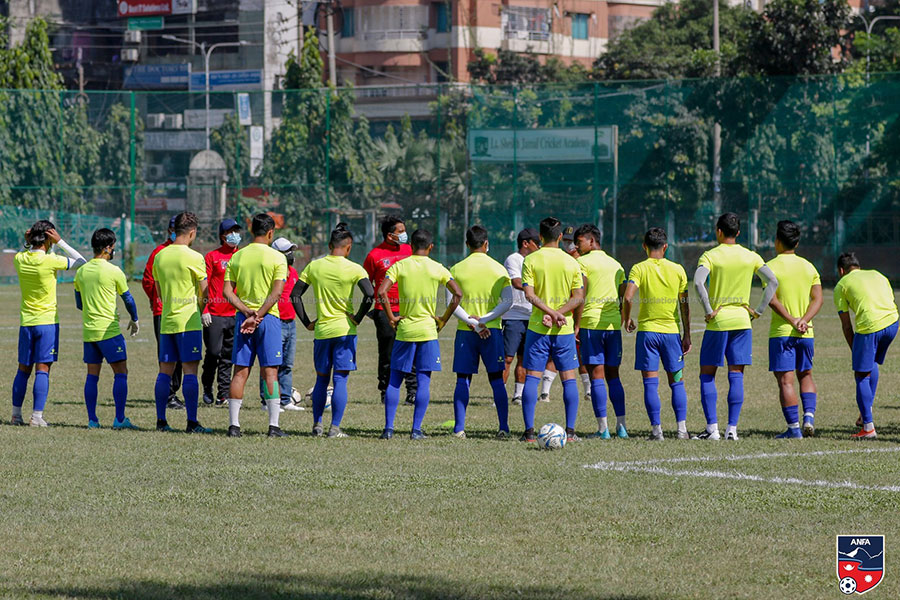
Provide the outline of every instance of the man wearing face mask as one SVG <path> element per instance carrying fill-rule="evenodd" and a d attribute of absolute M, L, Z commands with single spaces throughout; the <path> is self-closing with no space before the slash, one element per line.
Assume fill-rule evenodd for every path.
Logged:
<path fill-rule="evenodd" d="M 203 341 L 205 348 L 205 355 L 202 368 L 201 382 L 203 387 L 203 402 L 209 404 L 224 405 L 228 397 L 231 379 L 231 358 L 233 342 L 235 309 L 225 298 L 223 294 L 224 277 L 227 265 L 232 256 L 236 252 L 241 240 L 241 226 L 232 219 L 224 219 L 219 226 L 219 238 L 222 246 L 207 253 L 205 258 L 208 286 L 208 300 L 201 317 L 203 328 Z M 213 381 L 218 380 L 218 394 L 213 396 Z"/>
<path fill-rule="evenodd" d="M 369 252 L 363 265 L 368 274 L 374 289 L 378 289 L 388 270 L 394 263 L 412 255 L 411 246 L 407 244 L 408 237 L 403 219 L 392 215 L 384 218 L 380 224 L 384 241 Z M 390 363 L 393 346 L 396 333 L 381 303 L 376 299 L 374 310 L 370 313 L 375 323 L 378 348 L 378 387 L 383 405 L 391 371 Z M 417 385 L 415 371 L 406 374 L 405 381 L 407 391 L 406 403 L 411 405 L 415 403 Z M 395 316 L 399 316 L 399 302 L 398 287 L 395 282 L 386 295 L 390 303 L 389 307 Z"/>
<path fill-rule="evenodd" d="M 164 248 L 172 244 L 175 238 L 174 228 L 176 215 L 169 220 L 166 240 L 154 249 L 149 256 L 142 276 L 142 287 L 148 297 L 153 317 L 153 326 L 158 352 L 160 339 L 160 322 L 163 309 L 162 304 L 156 290 L 156 284 L 153 274 L 153 267 L 156 256 Z M 184 403 L 179 400 L 176 395 L 181 386 L 182 374 L 182 362 L 177 362 L 171 376 L 170 391 L 168 399 L 167 408 L 177 410 L 186 408 Z"/>

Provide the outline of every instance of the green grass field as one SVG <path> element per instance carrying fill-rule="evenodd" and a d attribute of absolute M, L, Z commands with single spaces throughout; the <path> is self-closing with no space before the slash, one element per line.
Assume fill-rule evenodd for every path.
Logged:
<path fill-rule="evenodd" d="M 834 535 L 844 533 L 885 534 L 887 563 L 884 580 L 868 597 L 900 598 L 900 510 L 900 345 L 883 368 L 876 406 L 877 442 L 849 442 L 857 412 L 849 357 L 829 295 L 816 325 L 819 402 L 817 439 L 781 441 L 771 437 L 784 429 L 774 379 L 766 370 L 768 314 L 755 327 L 755 366 L 748 370 L 739 442 L 642 441 L 649 431 L 638 373 L 631 371 L 634 336 L 626 336 L 623 371 L 632 440 L 584 441 L 555 452 L 542 452 L 518 442 L 492 440 L 496 422 L 484 373 L 475 379 L 466 440 L 454 439 L 439 425 L 452 417 L 453 374 L 448 371 L 434 376 L 425 443 L 408 441 L 412 408 L 398 408 L 398 436 L 388 443 L 377 439 L 384 422 L 376 386 L 374 329 L 370 321 L 360 328 L 359 371 L 350 376 L 350 404 L 343 424 L 351 439 L 311 439 L 311 411 L 282 414 L 282 426 L 292 436 L 278 441 L 265 438 L 266 414 L 247 401 L 242 415 L 243 439 L 226 439 L 227 410 L 201 405 L 200 422 L 216 429 L 218 436 L 112 431 L 111 371 L 106 367 L 101 378 L 99 415 L 105 430 L 88 430 L 82 396 L 81 329 L 70 285 L 60 285 L 61 360 L 52 370 L 47 430 L 8 427 L 10 389 L 16 361 L 18 287 L 0 286 L 0 355 L 5 356 L 0 469 L 0 596 L 63 598 L 525 598 L 838 598 Z M 134 285 L 144 328 L 130 344 L 129 417 L 142 428 L 154 426 L 155 347 L 145 295 Z M 689 430 L 702 430 L 697 363 L 703 320 L 694 315 L 695 349 L 688 357 Z M 313 384 L 311 333 L 304 331 L 296 349 L 295 386 L 304 390 Z M 556 382 L 551 403 L 538 405 L 537 424 L 563 420 L 560 384 Z M 596 429 L 590 406 L 582 403 L 578 424 L 580 434 Z M 674 437 L 674 417 L 663 385 L 663 428 Z M 443 364 L 450 365 L 453 330 L 442 333 Z M 725 415 L 725 380 L 719 372 L 719 415 Z M 513 433 L 522 432 L 521 410 L 511 408 Z M 184 427 L 184 411 L 169 412 L 172 426 Z"/>

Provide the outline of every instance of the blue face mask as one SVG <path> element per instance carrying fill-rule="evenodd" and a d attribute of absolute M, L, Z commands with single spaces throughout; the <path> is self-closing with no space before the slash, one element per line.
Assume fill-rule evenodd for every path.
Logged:
<path fill-rule="evenodd" d="M 407 232 L 404 231 L 404 232 L 398 235 L 397 239 L 399 244 L 406 244 L 408 241 L 408 236 Z"/>
<path fill-rule="evenodd" d="M 241 241 L 241 234 L 233 232 L 226 235 L 225 240 L 227 244 L 233 247 L 237 247 Z"/>
<path fill-rule="evenodd" d="M 176 238 L 176 234 L 173 232 L 171 232 L 169 236 L 169 239 L 174 242 Z"/>

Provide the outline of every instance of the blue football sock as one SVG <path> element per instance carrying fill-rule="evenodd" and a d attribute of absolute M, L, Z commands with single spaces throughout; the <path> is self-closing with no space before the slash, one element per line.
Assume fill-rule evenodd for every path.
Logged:
<path fill-rule="evenodd" d="M 707 424 L 717 423 L 717 392 L 714 375 L 700 374 L 700 383 L 701 403 Z"/>
<path fill-rule="evenodd" d="M 670 384 L 672 396 L 672 407 L 676 417 L 677 422 L 685 421 L 687 414 L 687 395 L 683 380 Z"/>
<path fill-rule="evenodd" d="M 609 388 L 609 397 L 614 409 L 614 412 L 617 417 L 621 417 L 625 415 L 625 392 L 619 377 L 607 379 L 607 384 Z"/>
<path fill-rule="evenodd" d="M 113 395 L 115 407 L 115 420 L 121 423 L 125 418 L 125 412 L 128 390 L 128 386 L 127 381 L 128 377 L 126 373 L 114 374 L 113 391 Z"/>
<path fill-rule="evenodd" d="M 502 378 L 502 372 L 496 372 L 494 378 L 489 380 L 492 388 L 494 401 L 498 416 L 499 430 L 509 433 L 508 414 L 508 392 Z M 489 373 L 489 378 L 492 376 Z"/>
<path fill-rule="evenodd" d="M 783 414 L 788 427 L 796 423 L 799 423 L 799 407 L 796 405 L 792 406 L 782 407 Z"/>
<path fill-rule="evenodd" d="M 872 412 L 872 408 L 874 400 L 874 396 L 872 392 L 872 385 L 870 380 L 871 374 L 864 377 L 856 377 L 856 398 L 860 413 L 864 424 L 873 422 Z"/>
<path fill-rule="evenodd" d="M 16 407 L 22 407 L 24 403 L 24 399 L 26 394 L 29 374 L 17 369 L 12 388 L 12 405 Z"/>
<path fill-rule="evenodd" d="M 199 383 L 196 374 L 184 374 L 182 382 L 182 392 L 184 400 L 187 419 L 188 422 L 197 422 L 198 416 L 199 388 Z"/>
<path fill-rule="evenodd" d="M 430 398 L 430 391 L 431 371 L 417 371 L 416 375 L 417 385 L 415 400 L 413 420 L 413 431 L 422 430 L 422 425 L 428 406 Z"/>
<path fill-rule="evenodd" d="M 877 363 L 873 363 L 873 368 L 869 375 L 870 381 L 870 385 L 873 402 L 876 394 L 879 378 L 879 368 Z"/>
<path fill-rule="evenodd" d="M 405 373 L 392 369 L 390 374 L 390 378 L 388 386 L 385 392 L 385 429 L 393 429 L 395 416 L 400 399 L 400 388 L 404 381 L 405 377 Z"/>
<path fill-rule="evenodd" d="M 34 411 L 42 412 L 44 409 L 47 401 L 49 389 L 49 373 L 45 371 L 36 371 L 33 387 L 33 407 Z"/>
<path fill-rule="evenodd" d="M 164 373 L 159 373 L 155 385 L 154 391 L 157 416 L 157 420 L 166 421 L 166 409 L 168 401 L 171 382 L 171 376 Z"/>
<path fill-rule="evenodd" d="M 526 430 L 534 428 L 535 411 L 538 399 L 538 388 L 541 378 L 530 375 L 526 375 L 522 396 L 522 407 L 524 426 Z"/>
<path fill-rule="evenodd" d="M 331 423 L 333 427 L 339 427 L 345 411 L 348 399 L 348 371 L 335 371 L 333 375 L 332 414 L 332 418 Z"/>
<path fill-rule="evenodd" d="M 728 404 L 728 422 L 729 426 L 737 426 L 744 398 L 743 373 L 738 371 L 733 371 L 728 373 L 729 389 L 727 398 Z"/>
<path fill-rule="evenodd" d="M 563 399 L 565 411 L 566 425 L 566 429 L 574 429 L 577 419 L 580 396 L 578 389 L 577 381 L 573 378 L 568 380 L 563 380 Z"/>
<path fill-rule="evenodd" d="M 648 377 L 643 379 L 644 399 L 645 406 L 651 425 L 656 426 L 660 425 L 660 418 L 661 404 L 658 392 L 659 377 Z"/>
<path fill-rule="evenodd" d="M 809 413 L 815 414 L 817 403 L 817 393 L 800 393 L 804 414 Z"/>
<path fill-rule="evenodd" d="M 314 424 L 320 424 L 323 419 L 323 415 L 327 401 L 327 390 L 329 378 L 328 375 L 321 375 L 317 374 L 316 382 L 312 394 L 312 403 Z M 332 400 L 333 403 L 333 395 Z"/>
<path fill-rule="evenodd" d="M 97 375 L 87 374 L 84 386 L 84 399 L 89 420 L 90 421 L 99 421 L 96 412 L 98 393 L 98 384 L 99 376 Z"/>
<path fill-rule="evenodd" d="M 607 417 L 607 393 L 606 384 L 604 379 L 592 379 L 590 384 L 592 408 L 596 418 L 603 418 Z"/>
<path fill-rule="evenodd" d="M 463 376 L 458 376 L 457 379 L 453 397 L 454 409 L 454 433 L 457 433 L 465 429 L 465 423 L 466 411 L 469 400 L 469 396 L 470 378 Z"/>

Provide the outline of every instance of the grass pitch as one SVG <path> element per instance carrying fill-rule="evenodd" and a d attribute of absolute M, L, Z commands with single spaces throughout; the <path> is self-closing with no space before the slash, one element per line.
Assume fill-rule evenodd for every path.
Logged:
<path fill-rule="evenodd" d="M 632 371 L 634 335 L 626 336 L 623 372 L 631 440 L 582 441 L 557 452 L 540 452 L 522 443 L 491 440 L 497 424 L 485 375 L 475 376 L 467 430 L 471 439 L 455 440 L 439 425 L 452 417 L 453 373 L 435 375 L 424 443 L 407 440 L 412 408 L 400 405 L 395 440 L 378 441 L 384 418 L 376 389 L 374 329 L 370 322 L 360 327 L 359 370 L 350 377 L 350 399 L 343 429 L 353 436 L 345 440 L 310 439 L 311 412 L 284 413 L 281 426 L 292 435 L 280 441 L 265 438 L 267 415 L 248 400 L 242 414 L 243 439 L 226 439 L 227 410 L 201 405 L 200 421 L 216 429 L 217 436 L 112 431 L 111 371 L 104 366 L 98 411 L 104 430 L 88 430 L 82 396 L 81 329 L 70 285 L 61 285 L 61 360 L 52 370 L 47 430 L 6 426 L 16 352 L 18 288 L 0 286 L 0 355 L 6 356 L 0 450 L 0 595 L 5 597 L 164 598 L 555 598 L 838 597 L 834 535 L 848 533 L 886 535 L 886 575 L 871 598 L 900 598 L 900 565 L 895 540 L 900 539 L 900 400 L 900 345 L 894 348 L 882 373 L 875 414 L 880 439 L 869 444 L 848 441 L 856 415 L 850 359 L 829 295 L 817 324 L 815 376 L 819 387 L 818 439 L 793 441 L 770 439 L 784 429 L 774 378 L 766 371 L 768 315 L 754 326 L 755 367 L 748 368 L 739 442 L 642 441 L 649 431 L 638 373 Z M 143 324 L 141 335 L 129 342 L 129 417 L 142 428 L 154 426 L 155 347 L 145 295 L 134 285 Z M 697 362 L 703 324 L 695 313 L 694 351 L 687 356 L 688 426 L 693 433 L 702 429 Z M 311 333 L 303 331 L 297 346 L 295 387 L 306 390 L 313 382 Z M 561 385 L 556 382 L 550 404 L 539 403 L 536 424 L 563 420 Z M 587 434 L 596 428 L 590 406 L 582 402 L 577 430 Z M 663 427 L 674 438 L 674 416 L 663 384 Z M 449 325 L 441 337 L 444 365 L 450 366 L 453 330 Z M 719 372 L 719 415 L 725 415 L 725 377 Z M 522 431 L 521 409 L 510 407 L 514 435 Z M 184 412 L 170 411 L 170 424 L 184 427 Z"/>

